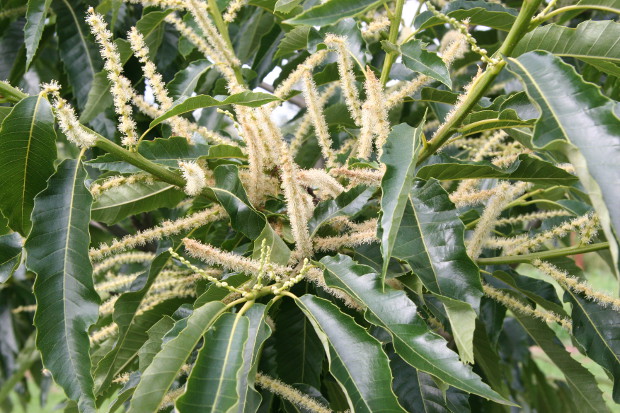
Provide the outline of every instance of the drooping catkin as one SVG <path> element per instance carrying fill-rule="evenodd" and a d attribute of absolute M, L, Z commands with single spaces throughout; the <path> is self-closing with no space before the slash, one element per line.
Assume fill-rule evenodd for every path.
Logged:
<path fill-rule="evenodd" d="M 295 131 L 294 137 L 292 139 L 290 145 L 290 150 L 293 155 L 296 155 L 302 146 L 307 135 L 313 123 L 313 120 L 309 112 L 306 112 L 299 123 Z M 338 82 L 332 82 L 320 95 L 317 103 L 319 107 L 323 108 L 329 99 L 333 96 L 337 89 L 339 84 Z"/>
<path fill-rule="evenodd" d="M 357 156 L 362 159 L 368 159 L 372 151 L 373 140 L 378 151 L 379 158 L 381 155 L 383 146 L 390 132 L 390 127 L 387 108 L 385 104 L 385 98 L 382 86 L 379 80 L 368 66 L 365 72 L 365 83 L 366 99 L 362 107 L 362 121 L 360 135 L 358 145 L 358 151 Z"/>
<path fill-rule="evenodd" d="M 256 384 L 269 391 L 290 402 L 297 407 L 317 413 L 330 413 L 333 411 L 309 396 L 290 386 L 276 379 L 257 371 L 256 378 Z"/>
<path fill-rule="evenodd" d="M 615 311 L 620 311 L 620 299 L 616 297 L 612 297 L 595 290 L 586 282 L 581 282 L 575 277 L 571 276 L 565 271 L 561 270 L 551 263 L 538 259 L 534 260 L 531 264 L 537 268 L 545 274 L 551 277 L 563 287 L 569 289 L 578 294 L 582 294 L 588 299 L 596 302 L 604 307 L 611 306 Z"/>
<path fill-rule="evenodd" d="M 96 249 L 91 249 L 89 256 L 92 260 L 99 260 L 113 253 L 121 252 L 153 241 L 191 229 L 200 227 L 223 218 L 227 215 L 219 205 L 195 213 L 186 217 L 173 221 L 167 221 L 156 227 L 148 229 L 112 242 L 110 245 L 103 243 Z"/>
<path fill-rule="evenodd" d="M 155 254 L 147 252 L 130 252 L 112 256 L 102 261 L 98 264 L 93 267 L 93 275 L 97 275 L 105 272 L 106 271 L 119 265 L 152 261 L 155 257 Z"/>
<path fill-rule="evenodd" d="M 86 148 L 94 146 L 97 138 L 97 136 L 85 130 L 83 126 L 79 122 L 73 108 L 64 98 L 56 97 L 53 105 L 58 123 L 61 130 L 65 135 L 69 141 L 81 148 Z"/>
<path fill-rule="evenodd" d="M 329 53 L 328 49 L 321 49 L 323 50 L 318 50 L 312 54 L 290 74 L 287 78 L 282 81 L 274 91 L 274 95 L 282 99 L 286 98 L 296 84 L 301 81 L 305 73 L 312 71 L 326 59 Z M 278 102 L 274 102 L 268 107 L 273 108 Z"/>
<path fill-rule="evenodd" d="M 104 67 L 108 74 L 108 78 L 111 82 L 111 86 L 110 90 L 113 97 L 115 109 L 119 119 L 118 128 L 122 135 L 122 141 L 125 146 L 132 146 L 137 144 L 138 138 L 136 130 L 136 125 L 132 117 L 132 109 L 129 103 L 132 98 L 132 87 L 131 83 L 122 73 L 123 69 L 119 52 L 116 45 L 112 40 L 112 34 L 108 29 L 103 17 L 95 12 L 93 8 L 89 8 L 86 20 L 90 26 L 92 32 L 100 46 L 100 52 L 105 62 Z"/>
<path fill-rule="evenodd" d="M 337 61 L 340 81 L 346 104 L 353 119 L 356 124 L 361 126 L 362 122 L 362 118 L 361 103 L 359 99 L 359 93 L 356 84 L 355 76 L 351 59 L 347 45 L 347 38 L 343 36 L 339 36 L 334 34 L 328 34 L 325 38 L 325 44 L 335 49 L 337 53 Z"/>
<path fill-rule="evenodd" d="M 223 16 L 223 20 L 228 23 L 232 23 L 235 19 L 239 11 L 247 2 L 247 0 L 232 0 L 229 4 Z"/>
<path fill-rule="evenodd" d="M 494 194 L 489 200 L 472 235 L 467 244 L 467 253 L 473 260 L 480 256 L 484 244 L 494 227 L 496 220 L 506 205 L 523 192 L 531 184 L 523 182 L 518 182 L 512 185 L 505 182 L 498 185 L 498 188 Z"/>
<path fill-rule="evenodd" d="M 320 102 L 319 94 L 314 81 L 312 78 L 311 72 L 307 71 L 303 76 L 304 90 L 304 95 L 309 114 L 312 121 L 319 145 L 324 158 L 325 158 L 327 167 L 330 168 L 335 165 L 335 156 L 332 147 L 332 141 L 330 137 L 326 120 L 323 112 L 323 108 Z"/>
<path fill-rule="evenodd" d="M 101 182 L 96 182 L 91 185 L 89 189 L 92 195 L 95 199 L 99 197 L 102 193 L 106 191 L 119 186 L 132 184 L 138 182 L 154 183 L 153 176 L 147 173 L 136 173 L 128 176 L 122 175 L 113 176 L 106 179 Z"/>
<path fill-rule="evenodd" d="M 334 198 L 346 190 L 341 184 L 324 170 L 322 169 L 309 169 L 307 170 L 298 170 L 297 175 L 296 175 L 302 185 L 306 187 L 312 187 L 317 189 L 319 193 L 315 194 L 321 199 Z"/>
<path fill-rule="evenodd" d="M 573 330 L 571 321 L 552 312 L 538 310 L 530 306 L 523 303 L 519 300 L 506 293 L 487 284 L 483 284 L 483 290 L 485 295 L 500 303 L 512 311 L 520 313 L 539 319 L 548 323 L 554 322 L 560 325 L 569 331 Z"/>

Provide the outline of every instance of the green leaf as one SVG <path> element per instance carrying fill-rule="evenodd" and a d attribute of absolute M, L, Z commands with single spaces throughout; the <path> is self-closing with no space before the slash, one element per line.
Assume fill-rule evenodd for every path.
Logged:
<path fill-rule="evenodd" d="M 572 304 L 571 318 L 573 322 L 572 334 L 577 341 L 585 350 L 586 355 L 600 365 L 612 375 L 614 383 L 612 396 L 615 403 L 620 403 L 620 312 L 613 308 L 606 308 L 567 289 L 564 300 Z"/>
<path fill-rule="evenodd" d="M 114 305 L 113 320 L 118 326 L 118 332 L 112 348 L 98 363 L 94 374 L 97 393 L 103 392 L 110 384 L 114 378 L 122 373 L 138 354 L 140 349 L 147 339 L 147 331 L 157 321 L 138 314 L 138 310 L 151 286 L 165 266 L 169 263 L 171 253 L 165 252 L 158 255 L 152 262 L 148 269 L 133 282 L 129 291 L 121 295 Z"/>
<path fill-rule="evenodd" d="M 8 116 L 4 119 L 0 133 L 0 205 L 3 214 L 9 221 L 9 226 L 26 237 L 31 227 L 30 217 L 34 204 L 34 197 L 45 188 L 47 180 L 54 173 L 54 162 L 56 158 L 56 135 L 54 129 L 54 117 L 49 102 L 41 95 L 27 97 L 16 104 Z"/>
<path fill-rule="evenodd" d="M 503 5 L 479 0 L 474 1 L 462 0 L 450 1 L 441 11 L 450 17 L 462 21 L 469 18 L 471 25 L 477 25 L 484 26 L 504 31 L 509 31 L 516 20 L 517 11 L 513 9 L 504 7 Z M 444 24 L 444 21 L 434 16 L 431 11 L 426 11 L 419 14 L 414 21 L 414 26 L 419 30 L 435 26 Z"/>
<path fill-rule="evenodd" d="M 47 13 L 51 3 L 51 0 L 28 0 L 28 3 L 26 15 L 27 22 L 24 28 L 24 34 L 26 50 L 26 70 L 27 70 L 34 57 L 39 45 L 45 24 Z"/>
<path fill-rule="evenodd" d="M 331 1 L 316 5 L 291 19 L 285 21 L 284 23 L 295 25 L 320 26 L 325 26 L 336 23 L 341 20 L 361 13 L 368 8 L 375 6 L 381 0 L 339 0 L 337 1 Z"/>
<path fill-rule="evenodd" d="M 539 27 L 528 33 L 520 40 L 512 55 L 516 57 L 533 50 L 544 50 L 559 56 L 576 58 L 592 64 L 604 71 L 615 76 L 620 76 L 620 68 L 616 65 L 620 64 L 620 45 L 616 41 L 620 36 L 620 23 L 609 20 L 603 21 L 585 21 L 573 28 L 552 24 Z"/>
<path fill-rule="evenodd" d="M 19 264 L 21 259 L 22 245 L 23 241 L 21 236 L 17 232 L 0 236 L 0 283 L 4 283 L 13 273 Z"/>
<path fill-rule="evenodd" d="M 306 49 L 308 45 L 308 40 L 310 32 L 312 28 L 308 26 L 299 26 L 286 33 L 280 42 L 274 57 L 276 58 L 285 57 L 294 54 L 296 51 Z"/>
<path fill-rule="evenodd" d="M 474 364 L 474 334 L 476 323 L 477 314 L 469 303 L 440 296 L 438 297 L 443 304 L 452 329 L 452 334 L 454 339 L 462 362 Z"/>
<path fill-rule="evenodd" d="M 325 280 L 328 286 L 343 290 L 366 307 L 365 318 L 371 322 L 384 328 L 390 333 L 397 353 L 409 364 L 417 369 L 428 373 L 448 384 L 467 392 L 473 393 L 502 404 L 511 404 L 490 388 L 467 366 L 460 362 L 456 353 L 447 348 L 447 343 L 443 338 L 432 332 L 418 315 L 416 306 L 407 296 L 404 291 L 399 291 L 384 285 L 379 276 L 369 267 L 356 264 L 350 257 L 343 255 L 332 257 L 325 257 L 320 261 L 325 267 Z"/>
<path fill-rule="evenodd" d="M 32 215 L 33 227 L 25 245 L 27 253 L 26 266 L 37 275 L 33 290 L 38 304 L 34 319 L 37 330 L 37 347 L 40 351 L 45 367 L 50 370 L 55 381 L 63 388 L 70 399 L 77 401 L 81 412 L 95 412 L 93 389 L 93 380 L 90 373 L 89 339 L 88 328 L 98 320 L 98 298 L 94 288 L 91 265 L 88 254 L 90 239 L 88 230 L 92 198 L 84 183 L 86 172 L 79 161 L 64 160 L 51 178 L 47 188 L 36 197 L 34 210 Z"/>
<path fill-rule="evenodd" d="M 249 319 L 243 315 L 226 313 L 219 317 L 213 326 L 206 334 L 203 346 L 188 378 L 185 393 L 176 402 L 176 406 L 180 413 L 195 411 L 226 412 L 234 408 L 240 399 L 237 386 L 244 363 L 251 363 L 244 359 L 244 346 L 249 336 Z"/>
<path fill-rule="evenodd" d="M 324 299 L 312 295 L 306 294 L 296 301 L 300 308 L 308 317 L 321 341 L 328 356 L 330 371 L 346 394 L 351 410 L 357 413 L 388 412 L 404 412 L 391 388 L 392 375 L 389 366 L 389 361 L 379 342 L 374 338 L 363 328 L 356 323 L 352 317 L 343 313 L 332 303 Z"/>
<path fill-rule="evenodd" d="M 424 121 L 417 129 L 403 123 L 394 127 L 390 133 L 384 146 L 381 160 L 386 166 L 386 170 L 382 178 L 381 185 L 382 194 L 378 233 L 381 243 L 381 248 L 383 256 L 383 266 L 381 278 L 384 280 L 400 226 L 408 199 L 408 195 L 413 182 L 417 157 L 421 143 L 422 126 Z"/>
<path fill-rule="evenodd" d="M 178 168 L 178 161 L 191 161 L 203 156 L 213 148 L 208 145 L 201 143 L 196 143 L 190 144 L 185 137 L 174 136 L 169 138 L 158 138 L 148 141 L 142 141 L 138 147 L 138 152 L 147 159 L 168 167 Z M 120 161 L 116 157 L 111 154 L 105 154 L 87 162 L 88 165 L 103 170 L 120 172 L 121 173 L 132 173 L 141 172 L 142 170 L 126 162 Z"/>
<path fill-rule="evenodd" d="M 273 248 L 271 255 L 276 261 L 286 265 L 290 251 L 284 242 L 280 237 L 273 229 L 263 214 L 252 207 L 238 175 L 238 170 L 236 166 L 232 165 L 222 165 L 215 168 L 214 175 L 216 182 L 216 187 L 212 189 L 219 202 L 229 215 L 232 227 L 252 240 L 255 240 L 255 249 L 260 248 L 260 243 L 262 239 L 266 239 L 269 246 Z"/>
<path fill-rule="evenodd" d="M 163 36 L 163 23 L 166 16 L 174 11 L 171 9 L 161 11 L 152 11 L 142 16 L 136 24 L 138 31 L 143 34 L 145 43 L 149 50 L 150 56 L 153 59 L 162 42 Z"/>
<path fill-rule="evenodd" d="M 176 104 L 169 110 L 159 117 L 155 119 L 150 123 L 149 128 L 153 128 L 164 121 L 172 117 L 203 108 L 233 104 L 251 107 L 258 107 L 271 102 L 281 100 L 275 96 L 268 93 L 260 92 L 254 92 L 247 91 L 231 95 L 220 101 L 210 96 L 205 95 L 201 95 L 190 97 Z"/>
<path fill-rule="evenodd" d="M 58 45 L 60 57 L 64 64 L 68 79 L 78 103 L 79 108 L 85 107 L 94 77 L 103 67 L 96 45 L 89 38 L 89 29 L 84 20 L 87 6 L 78 0 L 58 0 L 52 5 L 57 17 L 56 24 L 56 31 L 58 38 Z"/>
<path fill-rule="evenodd" d="M 239 401 L 237 407 L 237 413 L 255 413 L 258 409 L 262 400 L 260 393 L 254 389 L 254 379 L 257 373 L 261 350 L 264 343 L 271 334 L 272 330 L 266 322 L 269 306 L 260 303 L 256 303 L 245 313 L 245 317 L 249 320 L 249 334 L 243 350 L 243 357 L 244 363 L 239 375 L 237 383 L 237 392 L 239 395 Z"/>
<path fill-rule="evenodd" d="M 153 412 L 157 411 L 163 399 L 185 362 L 204 334 L 213 324 L 220 314 L 225 310 L 225 305 L 215 300 L 195 309 L 193 313 L 186 319 L 179 321 L 184 326 L 176 337 L 164 343 L 160 352 L 156 355 L 151 363 L 143 373 L 131 401 L 128 413 Z"/>
<path fill-rule="evenodd" d="M 375 189 L 361 185 L 353 188 L 348 191 L 344 192 L 334 199 L 319 202 L 315 209 L 312 217 L 309 221 L 308 226 L 311 237 L 315 235 L 319 228 L 324 224 L 335 217 L 344 216 L 349 217 L 354 215 L 360 211 L 367 203 L 375 191 Z"/>
<path fill-rule="evenodd" d="M 616 239 L 614 233 L 620 235 L 620 193 L 617 189 L 620 184 L 620 165 L 617 161 L 620 157 L 620 121 L 614 112 L 615 103 L 603 95 L 595 85 L 586 82 L 578 75 L 573 67 L 565 63 L 561 59 L 546 52 L 529 52 L 516 59 L 509 59 L 508 68 L 520 78 L 532 100 L 541 111 L 541 116 L 535 126 L 532 142 L 538 148 L 560 148 L 575 167 L 576 172 L 587 191 L 592 203 L 600 218 L 602 227 L 609 241 Z M 611 242 L 610 248 L 617 266 L 618 260 L 618 247 L 616 242 Z"/>
<path fill-rule="evenodd" d="M 608 411 L 595 378 L 591 372 L 574 359 L 562 344 L 551 329 L 542 321 L 523 314 L 518 312 L 513 313 L 516 319 L 532 338 L 551 360 L 563 373 L 573 398 L 576 404 L 585 411 L 600 412 L 604 412 Z"/>
<path fill-rule="evenodd" d="M 103 191 L 97 198 L 92 207 L 92 219 L 110 224 L 113 224 L 129 216 L 159 208 L 171 208 L 176 206 L 186 195 L 177 187 L 163 182 L 148 183 L 143 181 L 139 181 L 121 185 Z"/>
<path fill-rule="evenodd" d="M 162 345 L 164 336 L 174 327 L 174 320 L 172 317 L 165 315 L 149 328 L 147 331 L 148 338 L 140 348 L 138 352 L 139 364 L 139 370 L 144 371 L 151 363 L 153 359 L 160 350 Z"/>
<path fill-rule="evenodd" d="M 283 300 L 275 318 L 276 328 L 274 333 L 275 343 L 275 358 L 277 362 L 277 376 L 286 383 L 305 383 L 318 389 L 321 385 L 321 377 L 325 355 L 322 348 L 322 344 L 309 321 L 295 304 L 288 300 Z"/>
<path fill-rule="evenodd" d="M 438 55 L 425 49 L 426 44 L 416 39 L 414 39 L 397 47 L 402 55 L 403 63 L 406 67 L 414 71 L 428 76 L 439 81 L 444 84 L 449 88 L 452 88 L 452 83 L 448 69 L 446 65 Z"/>
<path fill-rule="evenodd" d="M 483 179 L 488 178 L 507 179 L 534 182 L 540 185 L 570 185 L 577 182 L 578 178 L 551 163 L 523 153 L 507 168 L 500 169 L 488 161 L 475 162 L 465 161 L 441 154 L 430 159 L 437 162 L 421 167 L 418 171 L 416 177 L 422 179 L 436 179 L 443 181 L 470 179 Z"/>
<path fill-rule="evenodd" d="M 465 228 L 453 204 L 439 182 L 434 180 L 426 181 L 416 180 L 412 187 L 398 234 L 395 238 L 394 256 L 406 261 L 428 290 L 435 294 L 468 303 L 477 312 L 482 292 L 479 269 L 467 254 L 464 242 Z"/>
<path fill-rule="evenodd" d="M 90 122 L 98 115 L 113 105 L 113 98 L 110 92 L 110 83 L 106 71 L 102 71 L 95 74 L 87 98 L 86 102 L 78 120 L 84 124 Z"/>
<path fill-rule="evenodd" d="M 429 374 L 419 371 L 412 367 L 392 350 L 389 354 L 391 369 L 394 375 L 393 388 L 400 402 L 409 412 L 422 413 L 450 413 L 445 403 L 443 391 Z"/>
<path fill-rule="evenodd" d="M 206 59 L 202 59 L 191 62 L 186 68 L 176 73 L 172 81 L 169 82 L 167 87 L 169 95 L 175 100 L 185 97 L 190 97 L 195 90 L 199 80 L 204 76 L 211 67 L 212 63 Z"/>

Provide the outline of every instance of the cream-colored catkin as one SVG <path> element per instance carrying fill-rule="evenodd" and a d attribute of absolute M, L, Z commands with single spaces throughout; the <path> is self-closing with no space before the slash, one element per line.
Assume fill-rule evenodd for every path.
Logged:
<path fill-rule="evenodd" d="M 296 406 L 303 409 L 318 413 L 330 413 L 333 411 L 309 396 L 286 384 L 277 379 L 271 377 L 260 372 L 257 372 L 255 382 L 261 387 L 269 391 L 290 402 Z"/>
<path fill-rule="evenodd" d="M 57 121 L 61 130 L 65 135 L 69 141 L 81 148 L 86 148 L 94 146 L 97 139 L 97 136 L 85 130 L 83 126 L 79 122 L 72 106 L 63 98 L 57 97 L 54 102 L 53 108 L 54 106 Z"/>
<path fill-rule="evenodd" d="M 596 302 L 604 307 L 611 306 L 615 311 L 620 311 L 620 299 L 616 297 L 612 297 L 608 295 L 595 290 L 586 282 L 581 282 L 575 277 L 571 276 L 565 271 L 561 270 L 551 263 L 538 259 L 537 259 L 532 262 L 533 265 L 545 274 L 552 278 L 563 287 L 569 289 L 575 293 L 582 294 L 588 299 Z"/>
<path fill-rule="evenodd" d="M 307 225 L 313 210 L 313 204 L 310 196 L 296 180 L 296 176 L 299 169 L 295 162 L 287 144 L 284 139 L 280 130 L 271 119 L 269 111 L 261 108 L 258 113 L 262 115 L 260 119 L 269 135 L 272 137 L 274 145 L 278 145 L 279 155 L 279 166 L 281 185 L 286 202 L 292 232 L 296 245 L 297 250 L 301 253 L 302 258 L 311 256 L 312 252 L 312 246 Z"/>
<path fill-rule="evenodd" d="M 571 321 L 552 312 L 538 310 L 505 293 L 499 289 L 497 289 L 487 284 L 483 284 L 483 291 L 485 295 L 500 303 L 512 311 L 524 314 L 539 319 L 548 323 L 557 323 L 569 331 L 573 330 Z"/>
<path fill-rule="evenodd" d="M 588 224 L 588 222 L 594 219 L 592 215 L 587 214 L 554 227 L 547 231 L 538 234 L 526 240 L 515 239 L 513 243 L 504 248 L 504 253 L 507 255 L 516 255 L 526 253 L 539 247 L 548 241 L 566 236 L 569 232 L 580 229 Z"/>
<path fill-rule="evenodd" d="M 382 178 L 385 171 L 367 168 L 360 168 L 350 169 L 346 167 L 341 167 L 330 170 L 331 175 L 348 179 L 352 184 L 359 185 L 379 186 L 381 183 Z"/>
<path fill-rule="evenodd" d="M 110 177 L 106 179 L 99 183 L 93 183 L 89 189 L 94 199 L 98 198 L 104 192 L 113 188 L 118 187 L 124 185 L 128 185 L 133 184 L 139 182 L 144 182 L 148 184 L 151 184 L 155 182 L 152 175 L 145 173 L 138 173 L 130 175 L 119 175 Z"/>
<path fill-rule="evenodd" d="M 266 192 L 264 186 L 265 175 L 264 170 L 269 161 L 268 155 L 262 142 L 257 119 L 252 109 L 239 106 L 236 111 L 240 121 L 238 125 L 240 135 L 245 142 L 248 156 L 249 172 L 246 188 L 247 188 L 248 196 L 252 204 L 256 206 L 261 205 L 266 196 Z"/>
<path fill-rule="evenodd" d="M 551 218 L 565 216 L 569 216 L 572 214 L 565 210 L 561 209 L 557 209 L 558 210 L 539 211 L 523 214 L 512 217 L 498 219 L 495 224 L 495 226 L 508 225 L 513 225 L 521 223 L 526 222 L 537 220 L 543 221 Z"/>
<path fill-rule="evenodd" d="M 326 59 L 329 53 L 328 49 L 321 49 L 323 50 L 318 50 L 305 59 L 294 71 L 290 73 L 288 77 L 282 81 L 274 91 L 274 95 L 282 99 L 286 98 L 296 84 L 301 81 L 305 73 L 312 71 Z M 275 102 L 267 106 L 271 108 L 275 107 L 279 103 Z"/>
<path fill-rule="evenodd" d="M 155 254 L 148 252 L 130 252 L 128 253 L 124 253 L 112 256 L 102 261 L 98 264 L 93 267 L 93 275 L 101 274 L 115 267 L 120 265 L 147 262 L 151 261 L 155 258 Z"/>
<path fill-rule="evenodd" d="M 330 198 L 335 198 L 346 190 L 341 184 L 324 170 L 322 169 L 309 169 L 307 170 L 298 170 L 296 175 L 300 182 L 305 187 L 312 187 L 317 189 L 319 193 L 318 196 L 323 199 Z"/>
<path fill-rule="evenodd" d="M 309 112 L 306 112 L 297 126 L 293 137 L 290 144 L 290 150 L 293 155 L 297 154 L 305 141 L 306 136 L 313 124 L 313 120 Z M 323 108 L 336 91 L 339 85 L 339 82 L 332 82 L 320 95 L 317 103 L 319 107 Z"/>
<path fill-rule="evenodd" d="M 260 261 L 244 257 L 240 255 L 224 251 L 210 245 L 202 243 L 193 239 L 185 238 L 183 241 L 186 251 L 193 257 L 205 262 L 210 265 L 217 265 L 229 270 L 251 274 L 260 274 L 263 268 Z M 287 275 L 294 269 L 273 263 L 268 263 L 268 270 L 280 275 Z"/>
<path fill-rule="evenodd" d="M 498 217 L 506 206 L 510 202 L 524 191 L 531 184 L 523 182 L 518 182 L 512 185 L 504 182 L 498 185 L 498 188 L 493 196 L 489 200 L 472 235 L 467 244 L 467 252 L 470 257 L 474 259 L 479 257 L 486 240 L 489 236 L 493 228 Z"/>
<path fill-rule="evenodd" d="M 344 36 L 340 36 L 333 34 L 328 34 L 325 38 L 325 44 L 335 49 L 337 53 L 337 63 L 342 91 L 349 111 L 356 125 L 361 126 L 362 122 L 362 116 L 361 103 L 359 99 L 359 93 L 356 84 L 355 75 L 353 71 L 353 66 L 347 45 L 347 38 Z"/>
<path fill-rule="evenodd" d="M 145 7 L 153 6 L 154 7 L 158 7 L 164 9 L 168 9 L 183 10 L 186 8 L 186 4 L 184 0 L 123 0 L 128 3 L 141 5 Z"/>
<path fill-rule="evenodd" d="M 336 251 L 343 247 L 348 247 L 350 248 L 365 244 L 369 244 L 378 242 L 378 239 L 376 235 L 376 229 L 361 231 L 348 234 L 328 237 L 318 237 L 314 238 L 314 246 L 316 251 L 326 252 L 331 251 Z"/>
<path fill-rule="evenodd" d="M 315 83 L 312 77 L 311 72 L 307 71 L 302 77 L 304 85 L 304 96 L 309 114 L 312 121 L 319 145 L 324 158 L 325 158 L 327 167 L 330 168 L 335 165 L 335 155 L 332 148 L 332 141 L 328 130 L 328 126 L 323 112 L 323 108 L 320 102 L 319 94 Z"/>
<path fill-rule="evenodd" d="M 112 40 L 112 34 L 107 28 L 102 16 L 94 12 L 94 8 L 89 8 L 86 20 L 90 26 L 92 32 L 100 46 L 100 52 L 105 62 L 104 67 L 107 72 L 111 85 L 110 91 L 113 97 L 115 109 L 119 119 L 118 128 L 122 135 L 122 143 L 127 146 L 137 145 L 138 137 L 136 130 L 136 125 L 132 117 L 132 109 L 129 103 L 132 98 L 132 87 L 131 83 L 122 73 L 123 69 L 119 52 L 116 45 Z"/>
<path fill-rule="evenodd" d="M 363 37 L 371 37 L 376 34 L 389 28 L 391 21 L 386 15 L 382 15 L 370 22 L 362 32 Z"/>
<path fill-rule="evenodd" d="M 179 161 L 178 164 L 181 170 L 182 175 L 186 182 L 184 189 L 185 193 L 191 196 L 199 195 L 203 189 L 207 187 L 207 181 L 205 171 L 194 161 Z"/>
<path fill-rule="evenodd" d="M 167 221 L 156 227 L 126 236 L 122 239 L 113 241 L 110 245 L 103 243 L 96 249 L 91 249 L 89 256 L 94 261 L 99 260 L 111 254 L 120 252 L 172 235 L 185 231 L 203 226 L 207 224 L 224 218 L 226 215 L 225 211 L 219 205 L 195 213 L 186 217 L 173 221 Z"/>
<path fill-rule="evenodd" d="M 387 109 L 385 105 L 385 98 L 382 86 L 379 80 L 368 66 L 365 72 L 365 83 L 366 99 L 362 107 L 362 118 L 361 129 L 358 144 L 357 158 L 367 159 L 371 156 L 373 141 L 376 146 L 380 157 L 383 145 L 387 139 L 390 129 Z"/>
<path fill-rule="evenodd" d="M 229 4 L 223 16 L 223 20 L 227 23 L 232 23 L 235 19 L 239 11 L 247 2 L 247 0 L 232 0 Z"/>
<path fill-rule="evenodd" d="M 224 56 L 228 64 L 232 66 L 239 66 L 240 62 L 234 54 L 221 33 L 216 28 L 211 21 L 207 11 L 207 6 L 202 0 L 186 0 L 187 8 L 191 13 L 194 19 L 202 31 L 205 38 L 217 52 Z"/>

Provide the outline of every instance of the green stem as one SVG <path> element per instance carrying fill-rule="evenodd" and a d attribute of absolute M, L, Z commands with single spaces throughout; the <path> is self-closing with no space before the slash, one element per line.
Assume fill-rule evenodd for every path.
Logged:
<path fill-rule="evenodd" d="M 546 21 L 558 15 L 568 12 L 573 11 L 577 11 L 596 10 L 603 11 L 611 13 L 619 14 L 619 10 L 615 8 L 602 6 L 590 5 L 573 5 L 559 8 L 541 17 L 533 22 L 535 26 L 537 26 Z"/>
<path fill-rule="evenodd" d="M 486 92 L 507 63 L 503 60 L 498 63 L 487 67 L 486 71 L 482 75 L 470 88 L 462 103 L 457 106 L 455 111 L 445 123 L 440 127 L 427 147 L 423 148 L 418 158 L 418 163 L 421 163 L 438 150 L 451 136 L 453 132 L 460 124 Z M 494 56 L 502 56 L 509 57 L 521 38 L 527 31 L 530 25 L 532 17 L 537 10 L 542 0 L 525 0 L 517 18 L 506 38 L 501 46 Z"/>
<path fill-rule="evenodd" d="M 210 14 L 217 29 L 220 33 L 224 39 L 231 52 L 234 54 L 234 50 L 229 34 L 227 26 L 223 19 L 216 0 L 208 0 L 208 9 Z M 245 86 L 245 82 L 242 75 L 241 67 L 235 65 L 232 67 L 236 78 L 240 85 Z"/>
<path fill-rule="evenodd" d="M 147 159 L 140 154 L 139 153 L 130 151 L 99 135 L 87 128 L 84 128 L 97 135 L 97 139 L 94 145 L 100 148 L 111 154 L 118 159 L 131 164 L 155 176 L 163 181 L 183 188 L 185 185 L 185 181 L 179 173 L 170 170 Z"/>
<path fill-rule="evenodd" d="M 513 256 L 504 256 L 489 258 L 480 258 L 476 260 L 477 264 L 481 266 L 488 265 L 514 264 L 517 263 L 529 263 L 537 259 L 544 260 L 580 254 L 607 249 L 609 248 L 609 242 L 602 242 L 600 243 L 575 247 L 574 246 L 552 250 Z"/>
<path fill-rule="evenodd" d="M 389 43 L 395 44 L 398 38 L 399 28 L 401 21 L 402 17 L 402 13 L 405 1 L 403 0 L 396 0 L 396 7 L 393 18 L 392 17 L 388 39 Z M 391 52 L 386 54 L 386 55 L 382 69 L 380 80 L 383 86 L 386 84 L 389 78 L 389 74 L 392 66 L 396 58 L 396 54 Z"/>
<path fill-rule="evenodd" d="M 27 94 L 12 86 L 8 82 L 0 81 L 0 97 L 8 100 L 16 102 L 27 97 Z"/>

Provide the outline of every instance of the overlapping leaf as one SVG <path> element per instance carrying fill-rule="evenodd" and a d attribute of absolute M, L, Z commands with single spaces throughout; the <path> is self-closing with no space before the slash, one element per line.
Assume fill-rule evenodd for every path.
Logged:
<path fill-rule="evenodd" d="M 450 385 L 468 392 L 476 394 L 502 404 L 511 404 L 490 388 L 467 366 L 460 362 L 456 353 L 447 348 L 445 340 L 431 331 L 417 314 L 415 305 L 404 293 L 385 286 L 385 292 L 382 292 L 382 282 L 376 273 L 369 267 L 358 265 L 348 256 L 339 255 L 334 257 L 325 257 L 320 261 L 325 267 L 325 280 L 329 286 L 341 289 L 366 306 L 365 316 L 369 321 L 386 329 L 392 337 L 395 350 L 406 362 L 419 370 L 429 373 Z"/>
<path fill-rule="evenodd" d="M 354 16 L 360 13 L 379 2 L 378 0 L 338 0 L 340 1 L 328 2 L 319 4 L 307 10 L 291 19 L 287 20 L 286 23 L 295 25 L 324 26 L 336 23 L 343 19 Z"/>

